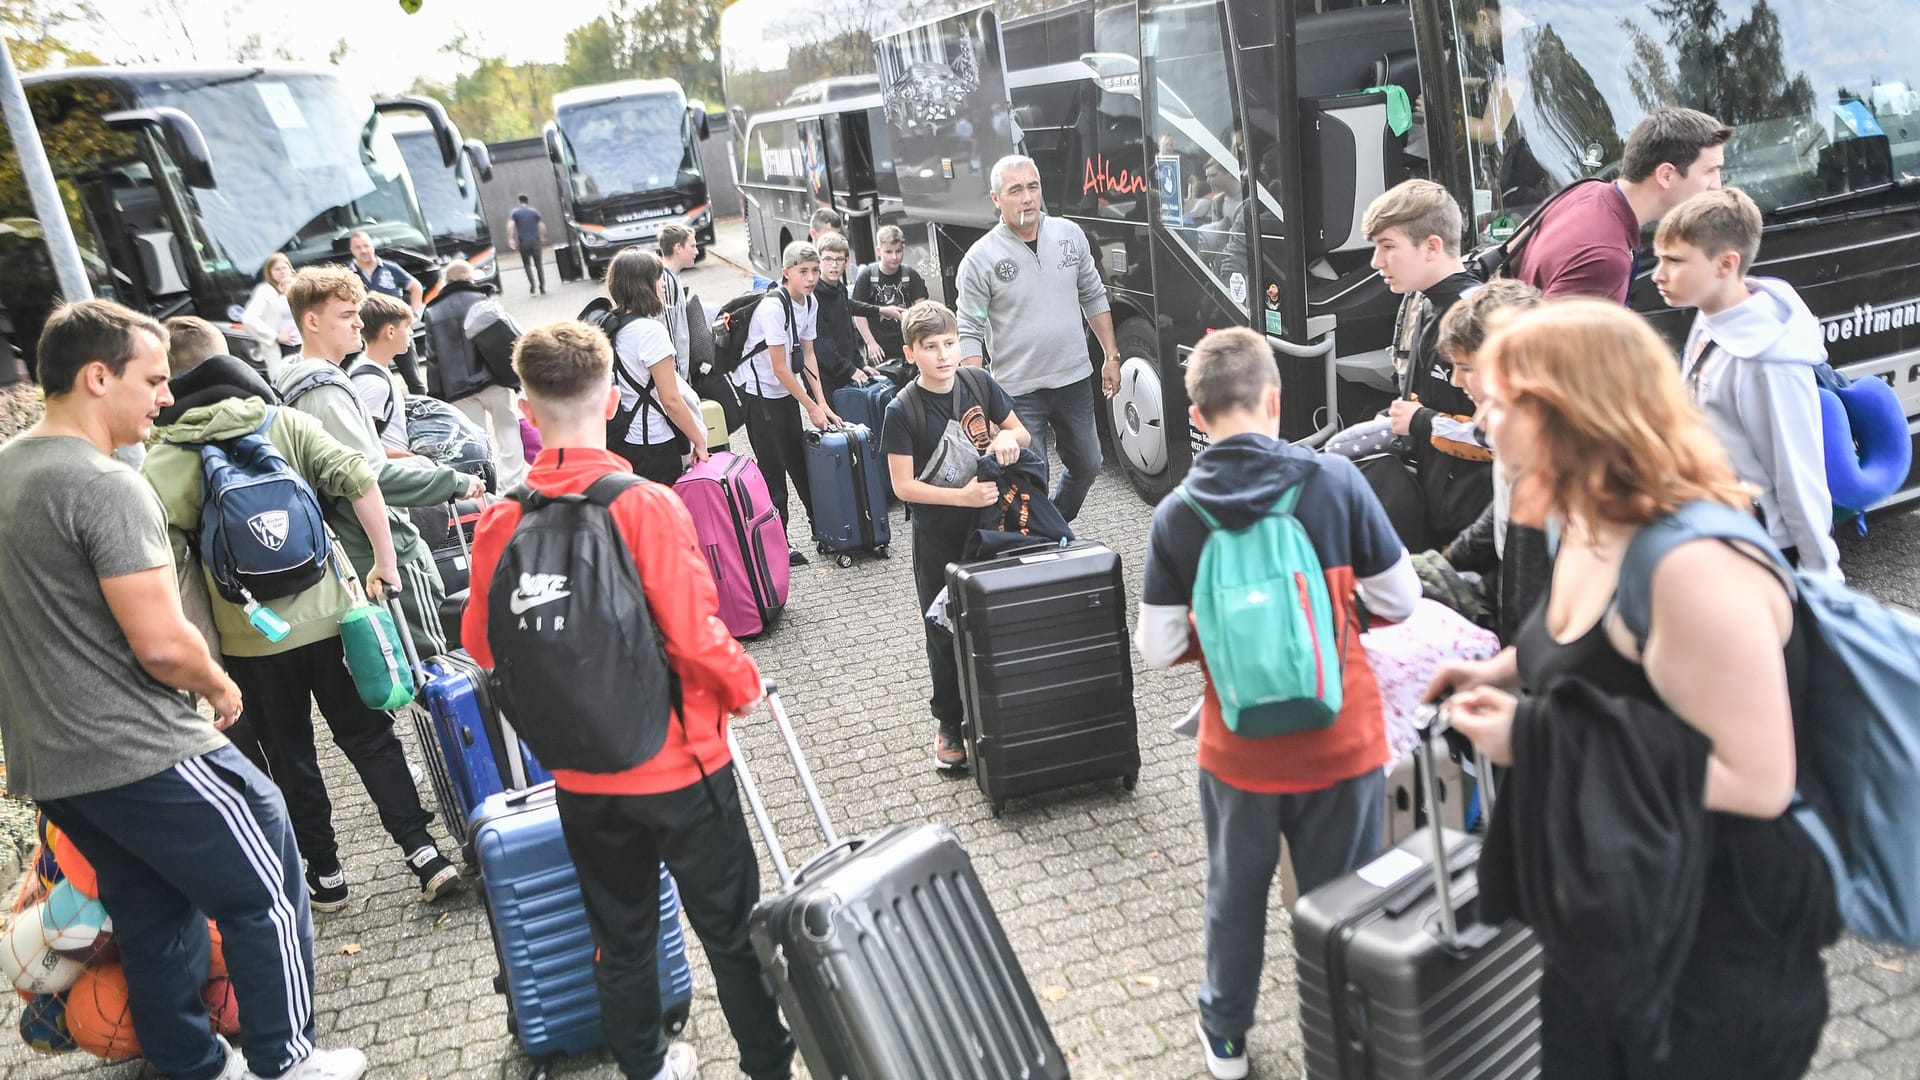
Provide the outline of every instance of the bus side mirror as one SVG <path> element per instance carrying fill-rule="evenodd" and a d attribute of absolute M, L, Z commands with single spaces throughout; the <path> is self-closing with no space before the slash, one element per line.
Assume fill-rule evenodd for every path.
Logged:
<path fill-rule="evenodd" d="M 375 112 L 382 114 L 397 112 L 418 112 L 425 115 L 433 131 L 444 167 L 451 169 L 456 165 L 461 149 L 461 135 L 442 104 L 433 98 L 410 95 L 404 95 L 375 102 Z"/>
<path fill-rule="evenodd" d="M 703 106 L 695 104 L 689 108 L 693 129 L 700 139 L 704 141 L 710 138 L 710 126 L 707 113 Z"/>
<path fill-rule="evenodd" d="M 557 126 L 549 120 L 543 127 L 543 137 L 547 155 L 550 161 L 558 166 L 564 163 Z"/>
<path fill-rule="evenodd" d="M 493 174 L 489 151 L 485 144 L 477 140 L 469 139 L 464 141 L 463 148 L 471 163 L 473 170 L 482 182 L 491 182 Z"/>
<path fill-rule="evenodd" d="M 111 130 L 124 132 L 151 128 L 161 135 L 183 178 L 190 187 L 201 189 L 215 189 L 216 185 L 210 153 L 205 137 L 195 121 L 186 113 L 174 107 L 160 106 L 151 108 L 119 111 L 106 114 L 101 118 Z"/>

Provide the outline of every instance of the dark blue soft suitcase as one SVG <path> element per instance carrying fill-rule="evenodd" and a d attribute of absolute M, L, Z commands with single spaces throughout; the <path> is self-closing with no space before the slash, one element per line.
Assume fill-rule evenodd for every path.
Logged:
<path fill-rule="evenodd" d="M 841 567 L 851 566 L 853 551 L 868 551 L 884 556 L 891 537 L 887 508 L 889 486 L 884 457 L 880 454 L 877 436 L 872 428 L 853 424 L 827 430 L 806 432 L 806 461 L 812 498 L 811 513 L 816 546 L 822 554 L 838 553 Z"/>
<path fill-rule="evenodd" d="M 565 844 L 551 783 L 525 790 L 488 796 L 475 815 L 473 841 L 500 969 L 494 988 L 508 997 L 508 1029 L 530 1056 L 540 1058 L 591 1051 L 603 1043 L 594 972 L 595 951 L 576 874 Z M 661 870 L 659 957 L 659 980 L 664 1026 L 670 1035 L 683 1030 L 690 1010 L 692 982 L 680 920 L 678 891 L 663 866 Z"/>
<path fill-rule="evenodd" d="M 843 424 L 858 424 L 869 428 L 875 433 L 877 442 L 887 406 L 897 394 L 892 383 L 884 379 L 874 379 L 863 385 L 848 385 L 834 391 L 831 398 L 832 411 L 840 417 Z"/>
<path fill-rule="evenodd" d="M 453 837 L 467 849 L 473 812 L 488 796 L 550 780 L 551 775 L 516 738 L 511 741 L 519 756 L 517 763 L 504 756 L 508 741 L 503 738 L 499 711 L 493 703 L 488 673 L 463 650 L 423 661 L 425 717 L 417 708 L 414 713 L 416 728 L 442 818 Z"/>

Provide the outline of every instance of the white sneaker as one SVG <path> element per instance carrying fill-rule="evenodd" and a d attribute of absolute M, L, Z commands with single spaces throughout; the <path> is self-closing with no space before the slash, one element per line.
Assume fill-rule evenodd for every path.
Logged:
<path fill-rule="evenodd" d="M 245 1080 L 247 1073 L 247 1065 L 243 1053 L 239 1047 L 228 1043 L 226 1049 L 228 1055 L 226 1065 L 216 1080 Z"/>
<path fill-rule="evenodd" d="M 697 1055 L 691 1044 L 683 1041 L 670 1042 L 666 1059 L 654 1080 L 694 1080 L 697 1076 Z"/>
<path fill-rule="evenodd" d="M 279 1080 L 359 1080 L 367 1070 L 367 1059 L 360 1050 L 349 1048 L 316 1050 L 284 1072 Z M 250 1070 L 245 1075 L 245 1080 L 259 1080 Z"/>
<path fill-rule="evenodd" d="M 1173 734 L 1188 738 L 1197 738 L 1204 698 L 1195 702 L 1181 720 L 1170 726 L 1170 730 Z"/>

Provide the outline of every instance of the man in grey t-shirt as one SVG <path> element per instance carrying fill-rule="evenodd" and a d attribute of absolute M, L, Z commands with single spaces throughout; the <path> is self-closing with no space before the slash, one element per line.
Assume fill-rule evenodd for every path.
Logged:
<path fill-rule="evenodd" d="M 312 930 L 295 841 L 279 790 L 220 734 L 241 713 L 241 695 L 181 610 L 163 509 L 150 485 L 109 454 L 115 446 L 143 444 L 160 409 L 170 404 L 165 332 L 155 320 L 104 300 L 60 307 L 48 320 L 37 349 L 39 378 L 47 400 L 44 421 L 0 449 L 0 741 L 4 741 L 10 793 L 33 800 L 93 864 L 127 975 L 131 1013 L 146 1056 L 161 1073 L 184 1080 L 253 1076 L 346 1080 L 364 1073 L 365 1057 L 355 1050 L 314 1050 Z M 248 1021 L 239 1052 L 212 1035 L 198 999 L 209 965 L 208 916 L 220 925 L 228 969 Z M 207 698 L 217 718 L 210 723 L 191 707 L 187 692 Z"/>

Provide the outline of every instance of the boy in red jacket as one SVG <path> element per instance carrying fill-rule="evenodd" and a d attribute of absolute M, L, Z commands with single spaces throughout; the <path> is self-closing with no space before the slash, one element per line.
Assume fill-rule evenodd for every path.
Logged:
<path fill-rule="evenodd" d="M 679 886 L 684 909 L 709 958 L 722 1007 L 740 1050 L 742 1071 L 756 1080 L 789 1078 L 793 1048 L 748 940 L 748 915 L 759 897 L 759 871 L 734 782 L 725 728 L 730 716 L 745 716 L 762 697 L 759 672 L 717 617 L 717 592 L 687 512 L 670 488 L 642 481 L 610 505 L 615 524 L 632 553 L 650 613 L 681 686 L 684 722 L 671 723 L 663 749 L 640 766 L 615 774 L 555 770 L 556 800 L 568 849 L 577 868 L 598 958 L 596 976 L 606 1040 L 625 1075 L 636 1080 L 682 1080 L 695 1074 L 691 1046 L 664 1038 L 657 981 L 659 864 L 663 861 Z M 605 448 L 606 424 L 619 404 L 611 379 L 612 356 L 604 333 L 579 322 L 563 322 L 532 330 L 515 347 L 514 364 L 525 388 L 524 409 L 544 440 L 526 483 L 545 495 L 577 494 L 609 472 L 632 471 L 624 459 Z M 462 637 L 477 663 L 494 667 L 487 631 L 488 593 L 496 567 L 522 513 L 518 502 L 510 500 L 489 507 L 477 527 L 472 552 L 472 594 L 463 618 Z"/>

